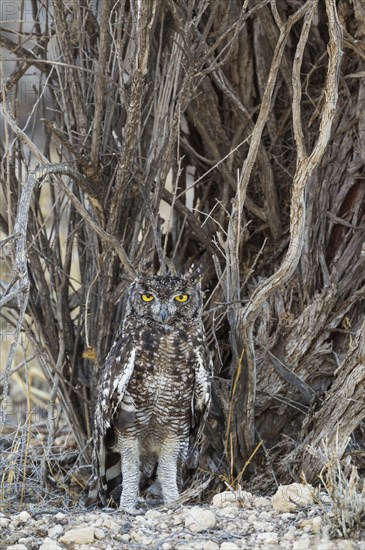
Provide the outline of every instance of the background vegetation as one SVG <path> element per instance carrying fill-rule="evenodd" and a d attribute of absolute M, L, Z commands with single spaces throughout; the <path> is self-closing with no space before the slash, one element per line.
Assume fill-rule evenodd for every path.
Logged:
<path fill-rule="evenodd" d="M 8 343 L 3 375 L 3 444 L 6 465 L 2 479 L 4 490 L 19 482 L 24 495 L 31 484 L 57 487 L 86 486 L 89 472 L 92 418 L 100 371 L 123 315 L 123 292 L 136 273 L 152 263 L 156 273 L 199 268 L 206 293 L 204 319 L 214 360 L 214 401 L 199 468 L 190 478 L 199 481 L 210 472 L 215 483 L 223 479 L 234 485 L 249 472 L 248 481 L 263 490 L 304 476 L 314 483 L 332 450 L 341 459 L 364 469 L 365 332 L 363 323 L 365 278 L 364 220 L 365 212 L 365 12 L 360 2 L 350 0 L 262 1 L 167 0 L 138 2 L 34 0 L 4 7 L 2 36 L 4 78 L 0 110 L 4 124 L 1 171 L 2 199 L 2 326 Z M 21 421 L 10 408 L 16 385 L 24 390 L 16 400 L 22 407 Z M 73 433 L 73 444 L 67 444 L 66 421 Z"/>

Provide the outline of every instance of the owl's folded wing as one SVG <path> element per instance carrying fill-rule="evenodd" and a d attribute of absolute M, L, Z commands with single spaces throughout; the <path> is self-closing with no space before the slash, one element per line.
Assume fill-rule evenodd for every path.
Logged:
<path fill-rule="evenodd" d="M 94 421 L 93 439 L 94 443 L 93 460 L 93 472 L 88 501 L 92 502 L 97 501 L 99 496 L 106 506 L 106 490 L 107 486 L 106 479 L 106 469 L 107 471 L 106 456 L 107 452 L 106 445 L 106 436 L 108 431 L 112 427 L 113 418 L 117 412 L 126 394 L 126 390 L 134 369 L 136 352 L 136 346 L 132 339 L 128 341 L 122 338 L 117 338 L 110 351 L 106 360 L 104 373 L 95 410 Z"/>

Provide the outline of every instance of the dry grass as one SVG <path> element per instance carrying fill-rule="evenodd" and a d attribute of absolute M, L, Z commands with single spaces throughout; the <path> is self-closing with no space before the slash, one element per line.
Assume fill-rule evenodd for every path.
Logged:
<path fill-rule="evenodd" d="M 332 451 L 324 441 L 319 453 L 325 465 L 322 470 L 319 477 L 322 485 L 325 491 L 325 496 L 320 501 L 322 506 L 323 520 L 323 527 L 330 538 L 361 539 L 365 536 L 365 479 L 361 479 L 357 469 L 351 462 L 351 457 L 341 460 L 341 455 L 338 451 L 338 448 Z"/>
<path fill-rule="evenodd" d="M 89 468 L 80 466 L 79 456 L 74 439 L 64 426 L 52 445 L 48 440 L 48 420 L 46 416 L 44 407 L 40 408 L 34 407 L 29 414 L 21 405 L 17 414 L 9 415 L 7 424 L 2 429 L 0 436 L 0 492 L 1 512 L 14 513 L 24 509 L 34 512 L 51 509 L 68 509 L 80 505 L 80 494 L 85 487 L 90 473 Z"/>

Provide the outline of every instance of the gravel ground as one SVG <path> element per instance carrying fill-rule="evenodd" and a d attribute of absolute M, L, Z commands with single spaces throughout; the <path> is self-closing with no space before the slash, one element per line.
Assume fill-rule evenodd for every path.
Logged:
<path fill-rule="evenodd" d="M 45 513 L 33 515 L 25 511 L 14 515 L 0 514 L 0 547 L 17 550 L 58 550 L 70 548 L 77 550 L 152 549 L 171 550 L 194 549 L 198 550 L 273 549 L 280 548 L 298 550 L 365 550 L 365 541 L 339 539 L 331 540 L 326 535 L 326 527 L 319 508 L 313 504 L 303 507 L 289 506 L 295 509 L 290 512 L 280 511 L 280 504 L 274 503 L 271 498 L 253 496 L 249 493 L 242 492 L 239 498 L 228 491 L 215 496 L 210 505 L 188 506 L 181 506 L 174 509 L 162 508 L 152 508 L 142 511 L 140 515 L 132 515 L 118 511 L 69 512 Z"/>

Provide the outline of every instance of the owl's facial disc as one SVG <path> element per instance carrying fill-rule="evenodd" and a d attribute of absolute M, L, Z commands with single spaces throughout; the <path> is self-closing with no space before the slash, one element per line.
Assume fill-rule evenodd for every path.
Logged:
<path fill-rule="evenodd" d="M 190 281 L 174 276 L 158 276 L 137 279 L 131 287 L 129 295 L 129 304 L 134 314 L 146 321 L 158 324 L 167 328 L 171 328 L 198 318 L 201 306 L 201 294 L 199 285 L 195 285 Z"/>
<path fill-rule="evenodd" d="M 156 296 L 150 292 L 146 291 L 139 294 L 141 301 L 148 305 L 148 310 L 151 317 L 157 322 L 162 324 L 166 324 L 170 321 L 172 316 L 176 309 L 169 307 L 169 304 L 162 301 Z M 173 311 L 170 310 L 173 309 Z"/>

